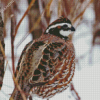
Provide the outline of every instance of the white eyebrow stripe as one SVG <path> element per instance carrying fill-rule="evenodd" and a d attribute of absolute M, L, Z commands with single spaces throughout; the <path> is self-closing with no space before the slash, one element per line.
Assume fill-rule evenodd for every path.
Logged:
<path fill-rule="evenodd" d="M 59 24 L 58 22 L 58 24 L 50 26 L 46 31 L 46 33 L 48 33 L 50 29 L 54 28 L 58 26 L 68 25 L 69 28 L 71 28 L 71 24 L 65 23 L 61 23 Z"/>

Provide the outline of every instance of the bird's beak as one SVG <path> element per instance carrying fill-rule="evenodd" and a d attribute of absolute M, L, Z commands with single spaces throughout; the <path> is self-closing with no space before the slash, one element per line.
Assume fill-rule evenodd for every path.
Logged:
<path fill-rule="evenodd" d="M 71 31 L 75 31 L 75 29 L 72 25 L 71 30 Z"/>

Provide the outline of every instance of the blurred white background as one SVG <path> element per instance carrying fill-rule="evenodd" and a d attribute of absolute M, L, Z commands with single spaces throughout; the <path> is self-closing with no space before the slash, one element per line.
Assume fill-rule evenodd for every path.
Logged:
<path fill-rule="evenodd" d="M 75 47 L 76 57 L 76 61 L 77 61 L 76 65 L 75 74 L 73 80 L 74 87 L 78 93 L 81 99 L 82 100 L 100 100 L 100 45 L 94 45 L 94 47 L 92 47 L 92 30 L 93 32 L 92 26 L 95 18 L 94 13 L 93 6 L 91 5 L 85 12 L 83 16 L 83 19 L 80 25 L 76 28 L 76 32 L 74 34 L 73 39 L 73 43 Z M 28 24 L 28 17 L 27 15 L 21 24 L 14 42 L 15 48 L 15 54 L 16 58 L 15 65 L 16 66 L 21 53 L 24 47 L 28 42 L 32 40 L 32 38 L 31 34 L 26 38 L 18 48 L 16 46 L 18 43 L 22 38 L 28 31 L 27 22 Z M 0 100 L 9 100 L 9 98 L 13 90 L 14 86 L 11 73 L 9 69 L 9 67 L 7 67 L 5 75 L 4 74 L 3 86 L 0 92 Z M 10 68 L 11 68 L 11 49 L 10 30 L 10 21 L 8 21 L 6 27 L 8 32 L 6 37 L 5 40 L 5 51 Z M 75 95 L 74 98 L 71 92 L 70 93 L 70 88 L 69 88 L 63 92 L 56 95 L 52 98 L 49 100 L 75 100 Z M 17 14 L 17 24 L 26 10 L 28 6 L 27 2 L 23 0 L 20 0 L 23 2 L 19 4 L 21 12 L 19 13 L 21 14 Z M 34 97 L 33 100 L 43 100 L 37 97 Z M 55 18 L 54 21 L 56 18 L 55 16 Z"/>

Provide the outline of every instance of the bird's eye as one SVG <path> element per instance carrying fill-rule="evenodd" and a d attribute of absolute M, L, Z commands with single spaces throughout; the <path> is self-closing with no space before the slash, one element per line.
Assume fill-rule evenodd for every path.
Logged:
<path fill-rule="evenodd" d="M 63 25 L 62 28 L 64 30 L 68 30 L 68 25 Z"/>
<path fill-rule="evenodd" d="M 63 25 L 63 29 L 64 28 L 68 27 L 68 25 Z"/>

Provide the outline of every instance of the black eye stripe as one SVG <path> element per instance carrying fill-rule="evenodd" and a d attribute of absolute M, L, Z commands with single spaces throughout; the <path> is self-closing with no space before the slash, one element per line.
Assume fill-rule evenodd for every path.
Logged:
<path fill-rule="evenodd" d="M 49 32 L 53 31 L 55 28 L 51 28 L 50 30 L 49 28 Z"/>
<path fill-rule="evenodd" d="M 64 31 L 68 31 L 72 29 L 68 28 L 66 29 L 61 29 Z"/>
<path fill-rule="evenodd" d="M 65 31 L 69 30 L 71 29 L 67 26 L 69 25 L 64 24 L 66 25 L 63 25 L 61 29 Z"/>
<path fill-rule="evenodd" d="M 68 27 L 68 25 L 64 24 L 66 25 L 61 26 L 64 27 Z"/>

